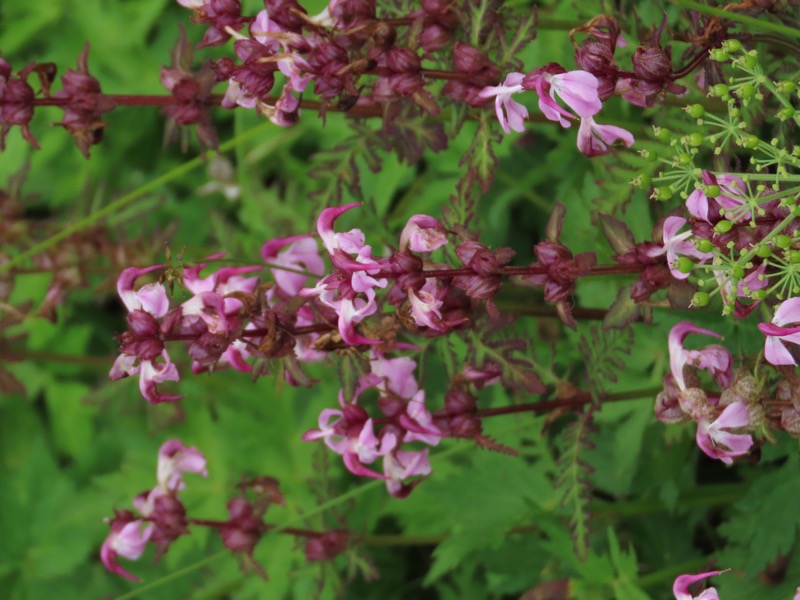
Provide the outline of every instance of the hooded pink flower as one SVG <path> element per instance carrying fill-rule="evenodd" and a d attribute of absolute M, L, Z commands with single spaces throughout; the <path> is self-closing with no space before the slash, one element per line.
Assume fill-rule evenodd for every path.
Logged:
<path fill-rule="evenodd" d="M 718 185 L 722 193 L 714 199 L 722 208 L 730 210 L 737 209 L 747 204 L 747 200 L 743 198 L 747 191 L 746 185 L 740 178 L 730 175 L 724 174 L 716 176 L 708 171 L 702 171 L 702 180 L 705 185 Z M 688 212 L 697 218 L 709 222 L 709 199 L 701 188 L 697 188 L 686 198 L 686 205 Z M 750 211 L 737 211 L 741 214 L 736 215 L 736 221 L 750 219 L 751 215 Z"/>
<path fill-rule="evenodd" d="M 169 302 L 164 286 L 160 283 L 154 283 L 146 284 L 134 292 L 135 281 L 142 275 L 164 267 L 161 265 L 154 265 L 146 268 L 127 268 L 122 271 L 117 282 L 117 291 L 123 303 L 129 312 L 141 310 L 150 314 L 157 318 L 163 317 L 169 309 Z"/>
<path fill-rule="evenodd" d="M 730 352 L 725 348 L 717 344 L 713 344 L 700 350 L 687 350 L 683 348 L 683 343 L 688 334 L 697 333 L 707 335 L 720 339 L 723 337 L 712 331 L 695 326 L 690 322 L 684 321 L 679 323 L 672 328 L 668 337 L 668 345 L 670 357 L 670 367 L 673 378 L 682 391 L 687 389 L 684 377 L 684 367 L 688 364 L 702 370 L 708 371 L 714 380 L 722 387 L 728 387 L 732 379 L 732 358 Z"/>
<path fill-rule="evenodd" d="M 654 257 L 666 253 L 668 265 L 674 278 L 679 279 L 687 279 L 690 274 L 680 272 L 675 267 L 675 263 L 680 255 L 697 258 L 702 261 L 711 258 L 713 254 L 699 251 L 689 239 L 693 234 L 691 230 L 681 233 L 677 233 L 688 221 L 680 217 L 672 216 L 666 218 L 663 225 L 662 247 L 648 251 L 648 256 Z"/>
<path fill-rule="evenodd" d="M 140 558 L 153 531 L 153 526 L 149 525 L 142 530 L 142 520 L 133 520 L 132 514 L 127 511 L 120 511 L 110 524 L 111 529 L 101 548 L 100 553 L 101 560 L 108 571 L 134 581 L 140 581 L 140 579 L 123 569 L 119 564 L 117 559 L 121 556 L 133 560 Z"/>
<path fill-rule="evenodd" d="M 418 392 L 419 386 L 414 376 L 417 364 L 411 357 L 399 357 L 391 359 L 387 359 L 374 354 L 370 361 L 371 373 L 365 377 L 368 384 L 376 386 L 383 396 L 392 393 L 404 399 L 410 399 Z"/>
<path fill-rule="evenodd" d="M 160 486 L 166 491 L 176 491 L 184 489 L 183 472 L 197 473 L 207 477 L 206 460 L 203 454 L 196 447 L 187 447 L 179 439 L 170 439 L 163 443 L 159 450 L 158 456 L 157 479 Z"/>
<path fill-rule="evenodd" d="M 617 143 L 621 143 L 628 148 L 632 146 L 634 142 L 633 135 L 625 129 L 615 126 L 597 124 L 591 116 L 582 118 L 578 133 L 577 142 L 578 149 L 586 156 L 591 157 L 606 154 L 613 151 L 612 146 Z"/>
<path fill-rule="evenodd" d="M 706 578 L 715 576 L 724 572 L 722 571 L 711 571 L 693 575 L 682 575 L 676 578 L 673 587 L 673 592 L 676 600 L 720 600 L 715 588 L 709 588 L 697 596 L 693 596 L 689 591 L 689 587 L 696 582 Z"/>
<path fill-rule="evenodd" d="M 420 389 L 408 403 L 406 409 L 406 414 L 399 416 L 399 424 L 408 431 L 402 441 L 407 442 L 419 441 L 435 447 L 443 436 L 442 431 L 434 425 L 432 416 L 425 407 L 425 391 Z"/>
<path fill-rule="evenodd" d="M 400 250 L 404 252 L 407 248 L 414 252 L 431 252 L 447 244 L 448 242 L 445 228 L 438 220 L 433 217 L 425 215 L 414 215 L 408 221 L 401 234 L 400 241 Z"/>
<path fill-rule="evenodd" d="M 207 266 L 204 262 L 193 267 L 184 269 L 183 276 L 183 283 L 190 292 L 196 296 L 213 292 L 223 297 L 234 292 L 253 293 L 258 282 L 258 277 L 241 277 L 246 273 L 261 270 L 260 266 L 230 267 L 224 267 L 201 279 L 200 272 Z M 236 312 L 243 304 L 236 298 L 224 298 L 224 314 L 230 314 Z M 207 259 L 217 259 L 223 257 L 224 253 L 210 255 Z"/>
<path fill-rule="evenodd" d="M 525 132 L 524 122 L 528 117 L 528 111 L 526 107 L 512 99 L 513 95 L 525 91 L 521 83 L 526 75 L 516 72 L 511 72 L 501 86 L 491 86 L 483 88 L 479 94 L 480 98 L 495 98 L 495 109 L 498 120 L 504 132 L 508 134 L 513 130 L 517 132 Z"/>
<path fill-rule="evenodd" d="M 408 297 L 410 308 L 410 313 L 416 324 L 421 327 L 427 327 L 436 331 L 446 331 L 447 327 L 442 324 L 442 316 L 441 309 L 444 303 L 441 299 L 437 297 L 438 287 L 438 283 L 436 279 L 432 278 L 427 280 L 421 289 L 417 293 L 411 288 L 408 289 Z"/>
<path fill-rule="evenodd" d="M 776 309 L 771 323 L 760 323 L 757 328 L 766 335 L 765 350 L 765 359 L 773 365 L 797 365 L 796 361 L 784 344 L 788 343 L 800 344 L 800 326 L 786 327 L 789 323 L 800 323 L 800 296 L 786 300 Z"/>
<path fill-rule="evenodd" d="M 319 254 L 316 240 L 311 235 L 298 235 L 290 237 L 278 238 L 268 241 L 262 246 L 261 254 L 264 261 L 269 263 L 296 270 L 305 270 L 316 275 L 323 275 L 325 271 L 325 265 Z M 308 276 L 303 274 L 276 268 L 271 269 L 277 287 L 289 297 L 295 296 L 307 281 Z"/>
<path fill-rule="evenodd" d="M 727 430 L 749 426 L 749 412 L 744 402 L 734 402 L 726 407 L 717 419 L 712 422 L 705 420 L 699 420 L 696 436 L 696 441 L 701 450 L 711 458 L 717 458 L 726 464 L 732 464 L 732 457 L 746 454 L 753 445 L 752 436 L 745 434 L 734 434 Z"/>
<path fill-rule="evenodd" d="M 602 107 L 598 92 L 599 83 L 596 77 L 587 71 L 578 70 L 567 72 L 559 65 L 553 63 L 536 70 L 526 76 L 524 84 L 525 89 L 535 89 L 539 97 L 539 108 L 548 120 L 557 122 L 566 128 L 570 126 L 570 119 L 576 119 L 575 115 L 562 108 L 556 101 L 556 95 L 581 118 L 590 118 L 597 114 Z"/>

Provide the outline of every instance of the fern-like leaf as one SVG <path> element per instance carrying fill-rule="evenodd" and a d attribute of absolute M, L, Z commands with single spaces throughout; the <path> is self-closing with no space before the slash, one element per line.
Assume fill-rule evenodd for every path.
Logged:
<path fill-rule="evenodd" d="M 538 394 L 544 393 L 545 387 L 536 371 L 537 367 L 535 363 L 523 353 L 527 348 L 527 342 L 521 339 L 489 340 L 484 339 L 484 333 L 471 331 L 470 336 L 471 348 L 468 354 L 468 361 L 472 364 L 479 366 L 493 366 L 500 372 L 503 385 L 512 390 Z"/>
<path fill-rule="evenodd" d="M 605 384 L 609 382 L 616 383 L 617 379 L 617 372 L 622 371 L 625 367 L 626 362 L 623 356 L 630 354 L 634 338 L 634 334 L 632 328 L 603 330 L 592 326 L 589 338 L 582 336 L 579 342 L 579 348 L 583 357 L 586 367 L 589 388 L 592 395 L 594 405 L 598 406 L 605 389 Z"/>

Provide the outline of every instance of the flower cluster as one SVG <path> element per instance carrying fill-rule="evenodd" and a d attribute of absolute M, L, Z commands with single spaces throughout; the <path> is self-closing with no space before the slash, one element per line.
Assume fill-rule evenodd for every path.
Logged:
<path fill-rule="evenodd" d="M 494 98 L 497 116 L 503 130 L 508 134 L 512 130 L 520 132 L 525 131 L 524 122 L 528 117 L 528 109 L 513 99 L 513 95 L 528 91 L 535 91 L 539 98 L 538 105 L 541 112 L 547 119 L 558 123 L 564 128 L 570 127 L 571 121 L 580 118 L 577 142 L 578 149 L 587 156 L 596 156 L 610 152 L 613 145 L 618 142 L 627 147 L 633 146 L 634 139 L 630 132 L 615 126 L 597 124 L 593 118 L 602 108 L 599 92 L 599 80 L 589 72 L 580 70 L 569 72 L 554 62 L 526 74 L 515 72 L 508 74 L 502 85 L 485 87 L 479 94 L 484 98 Z M 558 96 L 573 112 L 565 109 L 556 100 Z"/>

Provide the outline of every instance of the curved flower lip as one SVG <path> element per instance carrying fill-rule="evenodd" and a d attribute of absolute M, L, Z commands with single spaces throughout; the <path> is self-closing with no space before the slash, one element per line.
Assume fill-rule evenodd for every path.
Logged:
<path fill-rule="evenodd" d="M 525 74 L 513 72 L 508 74 L 502 85 L 485 87 L 477 95 L 482 98 L 495 97 L 495 113 L 502 128 L 507 135 L 513 130 L 519 132 L 525 132 L 524 120 L 528 118 L 528 112 L 527 108 L 513 99 L 513 94 L 524 92 L 522 84 Z"/>
<path fill-rule="evenodd" d="M 748 426 L 750 422 L 748 409 L 743 402 L 735 402 L 727 406 L 714 422 L 699 421 L 696 436 L 696 441 L 701 450 L 710 457 L 719 459 L 726 464 L 732 464 L 732 457 L 744 455 L 749 451 L 753 444 L 753 438 L 747 434 L 736 434 L 726 430 L 739 428 Z"/>
<path fill-rule="evenodd" d="M 137 292 L 134 291 L 134 286 L 137 279 L 147 273 L 163 268 L 163 265 L 159 264 L 144 268 L 128 267 L 120 273 L 117 283 L 117 292 L 129 312 L 136 310 L 145 310 L 160 319 L 168 310 L 168 303 L 165 290 L 161 284 L 148 284 Z"/>
<path fill-rule="evenodd" d="M 697 333 L 711 336 L 722 340 L 722 336 L 713 331 L 698 327 L 688 321 L 682 321 L 675 325 L 671 330 L 668 336 L 668 347 L 670 358 L 670 369 L 673 377 L 681 390 L 685 390 L 686 386 L 683 374 L 683 369 L 689 359 L 688 352 L 697 352 L 701 353 L 704 351 L 686 351 L 683 347 L 683 342 L 689 334 Z"/>
<path fill-rule="evenodd" d="M 711 571 L 692 575 L 682 575 L 676 578 L 673 587 L 673 594 L 677 600 L 692 600 L 693 596 L 689 592 L 689 587 L 696 582 L 706 578 L 712 577 L 723 573 L 726 571 Z M 708 595 L 702 600 L 713 600 L 713 598 L 718 598 L 715 589 L 710 587 L 708 591 L 714 591 L 714 596 Z M 703 595 L 707 594 L 704 591 Z"/>
<path fill-rule="evenodd" d="M 317 222 L 317 230 L 319 235 L 330 255 L 336 250 L 339 246 L 336 235 L 333 229 L 334 222 L 343 214 L 354 208 L 361 206 L 360 202 L 355 202 L 343 206 L 326 208 L 321 213 Z"/>
<path fill-rule="evenodd" d="M 790 327 L 782 327 L 773 323 L 759 323 L 757 326 L 761 332 L 768 336 L 772 336 L 779 337 L 797 333 L 800 332 L 800 326 Z"/>
<path fill-rule="evenodd" d="M 796 322 L 800 323 L 800 297 L 795 297 L 785 301 L 777 308 L 771 322 L 777 325 L 782 326 L 788 323 Z"/>

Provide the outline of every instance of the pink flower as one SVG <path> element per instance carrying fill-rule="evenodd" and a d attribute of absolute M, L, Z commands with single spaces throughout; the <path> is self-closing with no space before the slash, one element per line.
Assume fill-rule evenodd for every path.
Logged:
<path fill-rule="evenodd" d="M 417 364 L 411 357 L 400 357 L 389 359 L 374 355 L 370 360 L 371 374 L 366 376 L 368 383 L 375 386 L 384 395 L 391 393 L 405 399 L 410 399 L 418 392 L 419 386 L 414 376 Z"/>
<path fill-rule="evenodd" d="M 263 261 L 291 269 L 308 271 L 316 275 L 322 275 L 325 271 L 325 266 L 319 254 L 316 240 L 308 235 L 297 235 L 292 237 L 278 238 L 268 241 L 262 246 L 261 253 Z M 276 268 L 271 269 L 277 288 L 290 297 L 295 296 L 304 285 L 308 279 L 307 275 Z"/>
<path fill-rule="evenodd" d="M 706 347 L 701 350 L 687 350 L 683 348 L 684 339 L 690 334 L 699 333 L 721 339 L 722 336 L 712 331 L 698 327 L 687 321 L 682 321 L 672 328 L 668 337 L 668 345 L 670 357 L 670 366 L 671 372 L 677 384 L 682 391 L 687 389 L 684 377 L 684 367 L 688 364 L 709 372 L 714 380 L 722 387 L 726 387 L 730 385 L 732 378 L 732 358 L 730 352 L 722 346 L 715 344 Z"/>
<path fill-rule="evenodd" d="M 734 210 L 748 203 L 743 197 L 747 192 L 746 186 L 740 178 L 725 174 L 716 176 L 708 171 L 702 171 L 702 178 L 704 185 L 718 185 L 722 193 L 716 197 L 715 200 L 723 209 Z M 709 199 L 701 188 L 697 188 L 686 198 L 686 206 L 689 213 L 699 219 L 709 222 Z M 738 211 L 739 213 L 733 221 L 740 221 L 751 217 L 750 211 Z"/>
<path fill-rule="evenodd" d="M 688 588 L 694 583 L 703 579 L 723 573 L 723 571 L 711 571 L 693 575 L 682 575 L 676 578 L 673 587 L 673 591 L 676 600 L 720 600 L 715 588 L 710 588 L 701 593 L 699 596 L 692 596 Z"/>
<path fill-rule="evenodd" d="M 408 431 L 402 441 L 407 442 L 419 441 L 435 447 L 439 442 L 443 435 L 440 429 L 434 425 L 432 416 L 424 406 L 425 394 L 424 390 L 419 390 L 407 404 L 406 414 L 399 417 L 399 424 Z"/>
<path fill-rule="evenodd" d="M 536 70 L 526 76 L 524 84 L 526 89 L 535 88 L 539 98 L 539 108 L 548 120 L 557 122 L 566 128 L 570 126 L 568 119 L 575 119 L 575 115 L 562 108 L 556 101 L 557 94 L 580 118 L 590 118 L 599 112 L 602 107 L 598 92 L 599 83 L 596 77 L 589 72 L 580 70 L 565 72 L 563 68 L 552 62 L 551 64 Z"/>
<path fill-rule="evenodd" d="M 399 498 L 407 497 L 420 480 L 415 481 L 411 485 L 403 483 L 406 479 L 416 476 L 426 477 L 432 472 L 428 456 L 429 450 L 425 449 L 421 451 L 412 452 L 396 450 L 385 455 L 383 461 L 384 474 L 388 491 L 393 496 Z"/>
<path fill-rule="evenodd" d="M 663 226 L 662 247 L 648 252 L 648 256 L 654 257 L 666 253 L 669 267 L 674 278 L 679 279 L 687 279 L 690 274 L 679 272 L 675 266 L 679 254 L 705 260 L 711 258 L 713 254 L 699 251 L 692 242 L 688 240 L 693 234 L 691 230 L 679 234 L 678 232 L 688 221 L 680 217 L 672 216 L 666 218 Z"/>
<path fill-rule="evenodd" d="M 260 270 L 260 266 L 232 267 L 225 267 L 220 269 L 204 278 L 200 278 L 200 272 L 208 265 L 201 263 L 194 267 L 184 269 L 183 276 L 183 282 L 185 286 L 192 294 L 197 295 L 210 292 L 214 292 L 223 297 L 231 293 L 240 292 L 252 295 L 258 282 L 258 277 L 244 278 L 242 274 Z M 236 298 L 224 298 L 224 314 L 230 314 L 236 312 L 243 304 Z M 225 254 L 221 253 L 207 257 L 211 259 L 221 258 Z"/>
<path fill-rule="evenodd" d="M 167 491 L 176 491 L 184 488 L 183 473 L 188 472 L 197 473 L 207 477 L 206 460 L 203 454 L 196 447 L 187 447 L 179 439 L 170 439 L 162 444 L 159 450 L 158 456 L 157 479 L 160 486 Z"/>
<path fill-rule="evenodd" d="M 509 134 L 511 130 L 521 132 L 525 131 L 524 121 L 528 118 L 528 109 L 512 99 L 513 95 L 525 91 L 522 85 L 524 74 L 512 71 L 506 78 L 502 85 L 486 87 L 481 90 L 478 97 L 485 98 L 495 97 L 495 111 L 500 124 L 505 133 Z"/>
<path fill-rule="evenodd" d="M 800 344 L 800 326 L 784 327 L 790 323 L 800 323 L 800 296 L 786 300 L 776 309 L 771 323 L 760 323 L 757 328 L 766 335 L 765 350 L 765 359 L 773 365 L 797 365 L 797 362 L 785 344 L 789 343 Z"/>
<path fill-rule="evenodd" d="M 150 360 L 140 360 L 138 365 L 134 365 L 139 359 L 135 356 L 120 353 L 109 373 L 109 378 L 113 381 L 129 376 L 138 374 L 140 391 L 144 398 L 154 404 L 178 400 L 184 397 L 179 395 L 164 395 L 158 392 L 156 384 L 166 381 L 179 381 L 180 378 L 176 367 L 171 361 L 165 348 L 160 354 L 164 362 L 157 362 L 157 357 Z"/>
<path fill-rule="evenodd" d="M 601 125 L 596 123 L 593 118 L 589 117 L 582 118 L 578 133 L 577 142 L 577 146 L 584 155 L 591 157 L 605 154 L 613 151 L 612 145 L 618 142 L 629 148 L 633 145 L 634 141 L 633 135 L 625 129 L 610 125 Z"/>
<path fill-rule="evenodd" d="M 142 555 L 154 528 L 151 524 L 141 530 L 142 520 L 133 520 L 132 514 L 127 511 L 120 511 L 110 523 L 111 531 L 102 545 L 100 552 L 101 560 L 108 571 L 134 581 L 141 581 L 139 578 L 124 570 L 119 564 L 117 560 L 119 556 L 133 560 L 137 560 Z"/>
<path fill-rule="evenodd" d="M 447 244 L 446 230 L 442 224 L 435 218 L 425 215 L 414 215 L 409 220 L 401 233 L 400 242 L 400 250 L 404 252 L 407 248 L 414 252 L 431 252 Z"/>
<path fill-rule="evenodd" d="M 411 311 L 410 313 L 416 324 L 421 327 L 428 327 L 436 331 L 446 331 L 447 327 L 442 324 L 442 316 L 441 309 L 444 302 L 435 295 L 437 291 L 438 284 L 436 279 L 431 278 L 427 280 L 421 289 L 417 293 L 411 288 L 408 289 L 408 297 Z"/>
<path fill-rule="evenodd" d="M 732 464 L 732 457 L 746 454 L 753 445 L 753 441 L 751 435 L 731 433 L 725 430 L 749 426 L 749 412 L 744 402 L 734 402 L 726 407 L 717 419 L 712 422 L 700 419 L 696 435 L 696 441 L 701 450 L 711 458 L 718 458 L 726 464 Z"/>
<path fill-rule="evenodd" d="M 135 282 L 140 276 L 158 269 L 163 268 L 163 265 L 155 265 L 145 268 L 127 268 L 122 271 L 117 282 L 117 291 L 123 303 L 129 312 L 140 310 L 147 312 L 157 318 L 163 317 L 169 309 L 169 302 L 164 286 L 159 283 L 152 283 L 142 286 L 138 291 L 134 291 Z"/>

